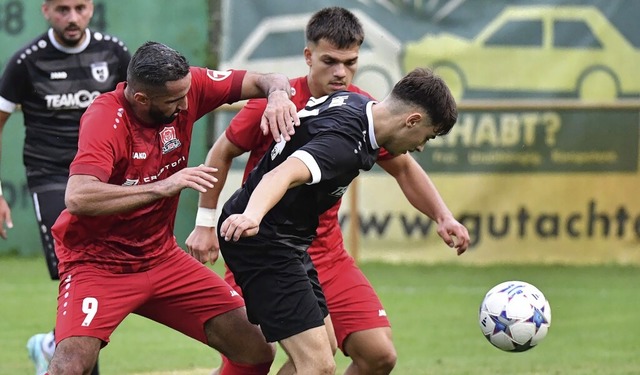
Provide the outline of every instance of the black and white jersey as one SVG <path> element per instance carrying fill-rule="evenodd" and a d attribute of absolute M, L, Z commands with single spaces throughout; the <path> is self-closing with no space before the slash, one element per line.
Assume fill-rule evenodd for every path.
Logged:
<path fill-rule="evenodd" d="M 302 123 L 288 142 L 283 140 L 273 144 L 257 166 L 249 175 L 245 184 L 226 203 L 223 210 L 225 217 L 231 214 L 243 212 L 253 191 L 264 175 L 278 166 L 289 157 L 296 157 L 306 164 L 312 176 L 311 182 L 288 190 L 279 203 L 269 211 L 262 221 L 258 236 L 240 239 L 248 245 L 264 246 L 270 243 L 304 249 L 309 245 L 315 236 L 319 215 L 331 207 L 342 197 L 351 181 L 358 176 L 360 170 L 370 170 L 377 160 L 379 149 L 374 136 L 371 108 L 375 102 L 363 95 L 346 91 L 340 91 L 318 99 L 311 98 L 304 109 L 297 113 Z"/>
<path fill-rule="evenodd" d="M 24 150 L 24 160 L 28 177 L 34 177 L 54 175 L 68 175 L 69 165 L 75 156 L 77 148 L 79 120 L 88 106 L 99 94 L 113 90 L 118 82 L 126 80 L 126 71 L 131 56 L 123 42 L 114 37 L 87 29 L 87 37 L 81 46 L 70 48 L 59 44 L 54 38 L 53 29 L 32 40 L 12 56 L 5 67 L 0 83 L 0 110 L 11 113 L 19 103 L 22 108 L 26 130 Z"/>

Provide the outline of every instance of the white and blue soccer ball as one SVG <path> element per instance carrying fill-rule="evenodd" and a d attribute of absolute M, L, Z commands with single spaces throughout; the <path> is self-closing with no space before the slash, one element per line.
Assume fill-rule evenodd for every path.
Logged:
<path fill-rule="evenodd" d="M 521 281 L 509 281 L 498 284 L 488 291 L 480 305 L 479 314 L 479 325 L 486 339 L 494 346 L 504 351 L 511 352 L 523 352 L 535 347 L 547 334 L 551 321 L 551 311 L 549 303 L 541 291 L 531 284 Z"/>

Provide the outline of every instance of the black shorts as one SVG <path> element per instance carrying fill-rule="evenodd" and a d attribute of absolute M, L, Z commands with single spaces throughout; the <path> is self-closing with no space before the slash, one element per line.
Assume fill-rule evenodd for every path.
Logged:
<path fill-rule="evenodd" d="M 276 342 L 313 328 L 323 326 L 325 318 L 328 314 L 327 304 L 319 282 L 317 272 L 307 252 L 289 247 L 269 248 L 262 246 L 243 246 L 243 239 L 237 242 L 226 242 L 223 237 L 219 237 L 221 251 L 227 265 L 234 275 L 235 280 L 242 290 L 249 320 L 254 324 L 258 324 L 268 342 Z"/>
<path fill-rule="evenodd" d="M 58 280 L 58 261 L 54 247 L 54 241 L 51 232 L 51 228 L 60 214 L 65 208 L 65 185 L 57 184 L 53 184 L 48 186 L 34 188 L 30 186 L 38 227 L 47 266 L 51 280 Z"/>

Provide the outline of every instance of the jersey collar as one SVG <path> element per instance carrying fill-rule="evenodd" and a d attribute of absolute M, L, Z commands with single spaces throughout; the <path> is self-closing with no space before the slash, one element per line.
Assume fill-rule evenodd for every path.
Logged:
<path fill-rule="evenodd" d="M 366 105 L 366 112 L 368 123 L 369 135 L 369 139 L 371 144 L 374 149 L 377 149 L 381 147 L 377 144 L 377 143 L 374 130 L 374 127 L 372 111 L 372 106 L 378 102 L 376 101 L 369 101 Z"/>
<path fill-rule="evenodd" d="M 53 46 L 60 51 L 69 54 L 77 54 L 82 52 L 86 49 L 90 42 L 91 38 L 91 33 L 88 27 L 85 31 L 86 37 L 82 44 L 75 47 L 68 47 L 63 45 L 58 42 L 55 38 L 54 32 L 52 28 L 49 28 L 48 32 L 48 36 Z"/>

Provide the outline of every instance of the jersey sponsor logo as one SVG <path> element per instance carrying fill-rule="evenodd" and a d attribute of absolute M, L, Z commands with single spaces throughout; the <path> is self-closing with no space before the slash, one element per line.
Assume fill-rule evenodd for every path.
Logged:
<path fill-rule="evenodd" d="M 181 166 L 186 162 L 186 158 L 185 156 L 181 156 L 178 160 L 175 161 L 165 165 L 154 175 L 149 176 L 145 177 L 142 178 L 143 183 L 148 183 L 153 182 L 159 180 L 161 175 L 166 172 L 177 168 Z M 181 169 L 183 168 L 178 168 Z"/>
<path fill-rule="evenodd" d="M 137 159 L 144 160 L 147 158 L 147 153 L 145 152 L 133 152 L 133 159 Z"/>
<path fill-rule="evenodd" d="M 56 94 L 45 95 L 45 100 L 47 103 L 47 108 L 52 110 L 67 109 L 87 108 L 91 103 L 101 92 L 96 91 L 80 90 L 76 93 Z"/>
<path fill-rule="evenodd" d="M 345 103 L 349 96 L 347 95 L 339 95 L 341 96 L 337 96 L 333 97 L 328 107 L 330 108 L 333 107 L 345 105 L 347 103 Z"/>
<path fill-rule="evenodd" d="M 95 80 L 99 82 L 104 82 L 108 79 L 109 75 L 109 70 L 107 62 L 103 61 L 101 62 L 95 62 L 91 64 L 91 69 L 92 75 Z"/>
<path fill-rule="evenodd" d="M 281 140 L 276 144 L 275 145 L 270 154 L 271 160 L 273 160 L 280 154 L 281 154 L 286 144 L 286 140 L 283 139 L 285 138 L 281 138 Z"/>
<path fill-rule="evenodd" d="M 67 72 L 63 71 L 60 71 L 56 72 L 51 72 L 50 75 L 50 79 L 53 80 L 62 80 L 67 79 L 68 75 Z"/>
<path fill-rule="evenodd" d="M 330 193 L 330 195 L 336 197 L 340 197 L 344 195 L 347 190 L 348 186 L 343 186 L 345 187 L 338 187 L 337 189 Z"/>
<path fill-rule="evenodd" d="M 181 143 L 176 137 L 175 127 L 166 127 L 160 131 L 160 136 L 163 143 L 162 148 L 162 154 L 166 154 L 176 149 L 181 146 Z"/>
<path fill-rule="evenodd" d="M 222 71 L 207 69 L 207 75 L 211 80 L 216 81 L 222 81 L 229 77 L 232 73 L 232 71 Z"/>

